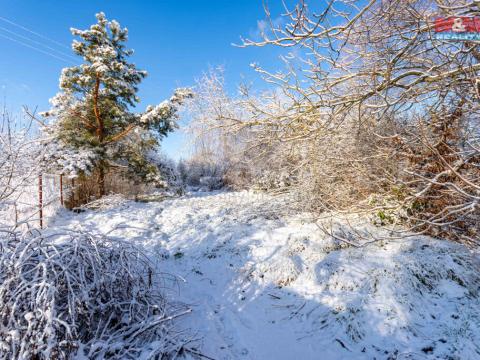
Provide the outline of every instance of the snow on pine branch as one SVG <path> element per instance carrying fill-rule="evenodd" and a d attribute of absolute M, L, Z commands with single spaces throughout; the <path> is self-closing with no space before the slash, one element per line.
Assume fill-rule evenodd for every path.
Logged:
<path fill-rule="evenodd" d="M 175 90 L 173 96 L 169 100 L 165 100 L 159 104 L 155 106 L 149 105 L 144 113 L 140 115 L 140 121 L 142 124 L 146 124 L 150 126 L 154 125 L 158 125 L 161 121 L 170 122 L 170 127 L 174 128 L 178 126 L 175 121 L 178 117 L 178 106 L 183 104 L 185 100 L 193 97 L 193 92 L 188 88 L 179 88 Z"/>

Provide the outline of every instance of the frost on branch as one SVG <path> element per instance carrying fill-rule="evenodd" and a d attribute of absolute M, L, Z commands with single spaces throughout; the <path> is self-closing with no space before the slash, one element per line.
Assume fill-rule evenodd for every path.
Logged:
<path fill-rule="evenodd" d="M 156 289 L 160 289 L 159 281 L 150 262 L 140 251 L 129 243 L 117 240 L 113 241 L 83 233 L 71 233 L 62 239 L 59 235 L 18 236 L 13 233 L 1 232 L 0 240 L 0 357 L 14 359 L 65 359 L 75 355 L 91 359 L 138 359 L 143 352 L 151 357 L 166 358 L 181 348 L 180 339 L 172 332 L 171 319 L 189 312 L 186 308 L 171 306 Z"/>

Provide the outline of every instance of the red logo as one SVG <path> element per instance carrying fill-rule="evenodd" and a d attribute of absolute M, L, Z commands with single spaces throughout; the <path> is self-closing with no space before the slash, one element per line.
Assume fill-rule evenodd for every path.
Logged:
<path fill-rule="evenodd" d="M 462 16 L 458 17 L 439 18 L 435 19 L 435 32 L 466 32 L 475 33 L 480 32 L 480 17 L 473 17 Z"/>
<path fill-rule="evenodd" d="M 480 17 L 458 16 L 460 17 L 453 17 L 439 18 L 435 19 L 435 38 L 439 40 L 469 41 L 480 41 Z"/>

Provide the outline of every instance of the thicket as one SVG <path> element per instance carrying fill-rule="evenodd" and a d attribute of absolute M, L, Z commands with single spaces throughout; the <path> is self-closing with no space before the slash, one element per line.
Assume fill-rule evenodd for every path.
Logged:
<path fill-rule="evenodd" d="M 222 72 L 212 71 L 198 81 L 195 98 L 190 105 L 192 128 L 200 143 L 205 144 L 225 171 L 224 178 L 229 186 L 291 192 L 301 207 L 320 212 L 364 212 L 372 215 L 382 225 L 403 224 L 410 230 L 478 245 L 480 188 L 479 73 L 480 50 L 477 42 L 440 40 L 435 37 L 435 18 L 480 14 L 480 3 L 464 1 L 373 1 L 363 4 L 350 0 L 337 0 L 321 4 L 301 0 L 277 21 L 266 21 L 270 26 L 262 27 L 261 39 L 245 40 L 241 46 L 282 47 L 288 53 L 283 58 L 286 65 L 283 71 L 272 71 L 253 65 L 269 86 L 263 93 L 242 85 L 236 95 L 226 94 Z"/>

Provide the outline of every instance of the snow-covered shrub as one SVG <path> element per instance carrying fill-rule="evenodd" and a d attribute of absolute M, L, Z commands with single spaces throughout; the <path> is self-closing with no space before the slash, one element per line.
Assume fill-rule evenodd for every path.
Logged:
<path fill-rule="evenodd" d="M 182 174 L 180 173 L 176 164 L 172 159 L 163 154 L 157 152 L 157 155 L 154 161 L 158 169 L 158 172 L 163 180 L 164 186 L 166 189 L 178 194 L 182 194 L 184 192 L 185 182 L 183 181 Z"/>
<path fill-rule="evenodd" d="M 276 171 L 266 170 L 260 173 L 262 174 L 256 178 L 254 182 L 255 187 L 263 190 L 282 189 L 288 188 L 292 186 L 295 182 L 295 177 L 291 174 L 286 171 Z"/>
<path fill-rule="evenodd" d="M 219 164 L 208 161 L 204 161 L 194 158 L 186 162 L 186 185 L 196 188 L 203 191 L 220 190 L 224 185 L 223 176 L 224 178 L 225 169 Z"/>
<path fill-rule="evenodd" d="M 142 356 L 166 359 L 171 352 L 177 352 L 181 346 L 170 330 L 172 319 L 189 311 L 170 306 L 159 291 L 158 279 L 152 266 L 140 250 L 128 243 L 94 236 L 84 233 L 73 233 L 53 235 L 32 234 L 24 236 L 4 231 L 0 239 L 0 358 L 19 359 L 66 359 L 74 357 L 93 359 L 136 359 Z"/>
<path fill-rule="evenodd" d="M 213 190 L 217 190 L 221 188 L 222 188 L 223 184 L 222 178 L 218 176 L 202 176 L 199 180 L 202 189 Z"/>

